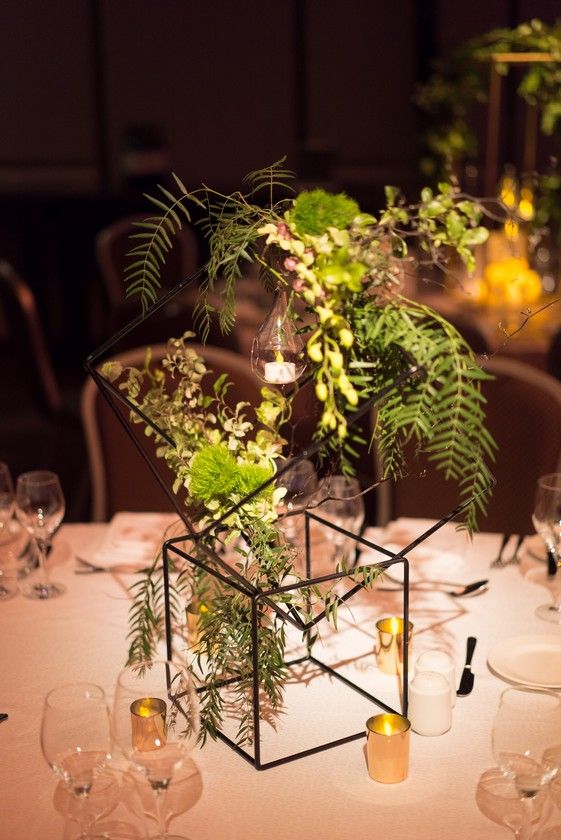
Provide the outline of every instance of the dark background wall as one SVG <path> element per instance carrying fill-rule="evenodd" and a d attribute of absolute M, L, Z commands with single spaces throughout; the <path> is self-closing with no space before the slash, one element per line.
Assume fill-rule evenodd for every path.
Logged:
<path fill-rule="evenodd" d="M 190 188 L 204 182 L 226 191 L 239 187 L 244 173 L 269 164 L 285 155 L 303 185 L 322 184 L 354 194 L 365 210 L 376 212 L 383 198 L 383 184 L 398 184 L 411 199 L 422 182 L 419 172 L 421 117 L 411 101 L 417 84 L 428 77 L 432 60 L 465 40 L 498 26 L 512 27 L 535 16 L 551 24 L 560 13 L 559 0 L 488 0 L 484 3 L 459 3 L 440 0 L 124 0 L 4 0 L 0 5 L 0 120 L 0 259 L 11 261 L 34 291 L 55 368 L 73 410 L 72 417 L 46 419 L 32 408 L 26 415 L 16 395 L 29 383 L 29 366 L 18 350 L 4 362 L 8 331 L 0 309 L 0 456 L 11 464 L 14 476 L 26 469 L 49 467 L 59 470 L 69 502 L 68 519 L 88 516 L 86 455 L 77 407 L 85 358 L 110 332 L 108 299 L 95 261 L 95 235 L 109 223 L 131 212 L 150 212 L 142 193 L 176 171 Z M 509 81 L 503 152 L 514 155 L 520 143 L 523 116 Z"/>
<path fill-rule="evenodd" d="M 378 208 L 385 182 L 400 184 L 409 195 L 421 184 L 418 167 L 420 118 L 411 100 L 416 84 L 428 75 L 431 60 L 468 38 L 496 26 L 513 26 L 536 15 L 550 24 L 560 12 L 558 0 L 491 0 L 485 3 L 458 4 L 440 0 L 347 0 L 211 0 L 6 0 L 0 6 L 2 40 L 0 100 L 0 255 L 14 262 L 36 291 L 55 351 L 71 340 L 78 355 L 95 345 L 104 302 L 93 254 L 93 237 L 102 226 L 128 212 L 146 209 L 141 189 L 161 172 L 177 171 L 187 185 L 196 186 L 203 181 L 227 190 L 239 186 L 242 175 L 284 156 L 305 182 L 325 182 L 350 191 L 370 211 Z M 514 144 L 520 132 L 510 132 Z"/>

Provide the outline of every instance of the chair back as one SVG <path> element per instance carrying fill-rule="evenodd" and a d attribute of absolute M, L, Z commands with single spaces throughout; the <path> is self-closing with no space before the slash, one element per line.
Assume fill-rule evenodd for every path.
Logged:
<path fill-rule="evenodd" d="M 548 372 L 557 379 L 561 381 L 561 328 L 552 336 L 546 355 L 546 367 Z"/>
<path fill-rule="evenodd" d="M 4 319 L 3 326 L 5 337 L 4 349 L 6 356 L 3 363 L 5 377 L 10 370 L 18 381 L 13 382 L 15 390 L 11 395 L 11 402 L 17 410 L 21 411 L 23 407 L 22 403 L 28 403 L 43 413 L 53 416 L 59 415 L 63 408 L 63 401 L 58 381 L 52 363 L 43 327 L 34 294 L 28 284 L 8 262 L 0 259 L 0 309 Z"/>
<path fill-rule="evenodd" d="M 528 534 L 533 533 L 532 514 L 537 480 L 541 475 L 561 469 L 561 383 L 549 375 L 525 363 L 506 357 L 496 356 L 484 361 L 483 367 L 496 378 L 482 383 L 482 388 L 486 401 L 487 425 L 498 445 L 495 463 L 490 465 L 497 482 L 488 504 L 486 517 L 478 516 L 480 530 L 505 533 Z M 438 519 L 450 512 L 459 502 L 459 494 L 456 482 L 445 480 L 427 459 L 420 455 L 409 461 L 409 475 L 399 480 L 382 482 L 377 489 L 377 523 L 383 525 L 389 520 L 404 516 Z M 377 478 L 381 477 L 381 463 L 375 454 L 375 469 Z"/>
<path fill-rule="evenodd" d="M 126 256 L 138 241 L 130 238 L 131 234 L 141 232 L 141 228 L 136 227 L 134 223 L 145 221 L 147 214 L 134 214 L 118 220 L 102 229 L 96 236 L 95 249 L 97 262 L 112 309 L 119 309 L 125 301 L 124 271 L 131 258 Z M 172 288 L 185 278 L 195 273 L 199 265 L 199 250 L 197 238 L 192 228 L 187 224 L 182 222 L 182 227 L 175 237 L 174 246 L 166 256 L 166 262 L 162 269 L 162 285 Z"/>
<path fill-rule="evenodd" d="M 164 461 L 156 457 L 153 439 L 145 436 L 143 423 L 131 423 L 130 409 L 116 399 L 111 404 L 105 399 L 94 380 L 90 378 L 86 382 L 82 392 L 81 409 L 90 467 L 92 508 L 91 517 L 93 521 L 105 521 L 118 511 L 174 511 L 177 500 L 172 491 L 174 476 Z M 220 374 L 227 373 L 232 384 L 226 397 L 230 405 L 247 400 L 253 407 L 260 402 L 260 386 L 247 360 L 229 350 L 208 345 L 189 344 L 201 356 L 212 373 L 204 377 L 203 388 L 206 393 L 212 393 L 212 384 Z M 142 367 L 146 354 L 146 346 L 141 346 L 111 357 L 125 366 Z M 166 355 L 166 344 L 152 346 L 152 360 L 157 363 Z M 245 415 L 253 421 L 254 413 L 248 408 Z"/>

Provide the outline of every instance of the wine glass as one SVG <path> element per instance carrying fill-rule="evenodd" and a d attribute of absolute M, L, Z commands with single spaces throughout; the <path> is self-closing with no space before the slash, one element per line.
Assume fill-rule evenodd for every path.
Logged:
<path fill-rule="evenodd" d="M 561 698 L 552 691 L 537 691 L 524 686 L 507 688 L 502 694 L 493 725 L 492 742 L 494 757 L 503 775 L 513 782 L 523 807 L 522 820 L 518 836 L 525 839 L 530 836 L 533 817 L 532 810 L 535 798 L 556 776 L 561 768 Z M 559 739 L 559 743 L 555 744 L 555 738 Z"/>
<path fill-rule="evenodd" d="M 54 797 L 54 803 L 56 810 L 69 820 L 79 824 L 82 833 L 86 832 L 85 837 L 91 837 L 93 826 L 115 809 L 121 797 L 122 793 L 119 778 L 115 772 L 103 767 L 99 772 L 95 773 L 91 789 L 87 797 L 76 797 L 65 783 L 61 782 L 57 787 Z M 111 836 L 101 831 L 103 826 L 99 825 L 92 840 L 106 840 Z"/>
<path fill-rule="evenodd" d="M 20 590 L 25 597 L 42 600 L 54 598 L 64 593 L 66 588 L 61 584 L 49 582 L 46 561 L 47 548 L 53 534 L 59 526 L 65 514 L 65 502 L 58 476 L 52 471 L 33 471 L 24 473 L 18 477 L 16 487 L 16 516 L 25 529 L 30 533 L 36 543 L 39 566 L 40 580 L 33 580 L 34 575 L 30 574 L 26 582 L 20 585 Z"/>
<path fill-rule="evenodd" d="M 157 840 L 182 840 L 180 836 L 167 834 L 164 797 L 175 771 L 184 765 L 196 743 L 200 725 L 198 701 L 191 677 L 184 666 L 168 660 L 154 660 L 130 666 L 122 670 L 118 678 L 113 711 L 113 738 L 135 769 L 145 775 L 155 794 L 158 829 Z"/>
<path fill-rule="evenodd" d="M 51 768 L 63 781 L 76 799 L 78 807 L 77 820 L 80 824 L 80 838 L 90 838 L 87 827 L 91 820 L 88 815 L 87 800 L 93 785 L 96 773 L 107 764 L 111 756 L 111 735 L 109 711 L 103 689 L 92 683 L 73 683 L 53 689 L 45 698 L 41 726 L 41 746 L 43 754 Z"/>
<path fill-rule="evenodd" d="M 525 820 L 524 805 L 512 780 L 507 777 L 497 768 L 493 768 L 484 772 L 479 780 L 476 792 L 476 802 L 481 812 L 490 820 L 511 830 L 515 838 L 521 838 Z M 535 796 L 532 802 L 531 825 L 533 831 L 550 817 L 553 807 L 547 786 Z"/>
<path fill-rule="evenodd" d="M 561 473 L 551 473 L 543 476 L 538 480 L 532 520 L 536 531 L 543 539 L 548 550 L 556 560 L 557 572 L 552 581 L 553 603 L 543 604 L 537 607 L 536 615 L 544 620 L 555 623 L 561 623 L 561 575 L 559 571 L 561 564 Z"/>
<path fill-rule="evenodd" d="M 2 541 L 4 531 L 6 530 L 11 519 L 14 511 L 15 502 L 13 484 L 9 468 L 6 463 L 0 461 L 0 541 Z M 16 585 L 10 585 L 6 576 L 4 570 L 0 570 L 0 600 L 7 600 L 17 594 L 17 589 Z"/>
<path fill-rule="evenodd" d="M 319 516 L 352 533 L 358 535 L 364 521 L 365 514 L 364 503 L 359 482 L 356 478 L 339 475 L 331 475 L 323 479 L 320 483 L 317 496 L 318 506 L 317 512 Z M 330 528 L 326 529 L 328 538 L 333 545 L 332 561 L 339 561 L 346 562 L 357 544 L 355 540 Z"/>
<path fill-rule="evenodd" d="M 294 545 L 301 543 L 303 516 L 296 511 L 303 511 L 311 498 L 317 490 L 317 477 L 314 465 L 310 460 L 304 459 L 299 461 L 295 460 L 293 464 L 278 478 L 278 484 L 287 490 L 282 502 L 281 515 L 279 527 L 288 542 Z"/>

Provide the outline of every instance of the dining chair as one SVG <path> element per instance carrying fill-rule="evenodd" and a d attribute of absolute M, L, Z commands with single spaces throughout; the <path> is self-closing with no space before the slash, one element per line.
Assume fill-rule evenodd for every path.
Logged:
<path fill-rule="evenodd" d="M 81 398 L 81 413 L 88 454 L 91 490 L 91 521 L 105 521 L 118 511 L 174 511 L 174 504 L 159 482 L 157 475 L 169 489 L 173 482 L 173 475 L 163 460 L 156 457 L 154 446 L 144 433 L 144 424 L 131 422 L 130 408 L 113 399 L 114 410 L 102 394 L 93 378 L 89 378 L 84 385 Z M 230 405 L 244 400 L 254 406 L 260 402 L 260 385 L 251 368 L 249 361 L 228 349 L 209 345 L 189 344 L 203 358 L 212 375 L 205 376 L 203 391 L 212 395 L 212 384 L 219 375 L 227 373 L 231 382 L 226 399 Z M 125 366 L 142 367 L 146 356 L 146 345 L 115 354 L 111 359 Z M 164 343 L 152 347 L 152 360 L 157 363 L 166 355 L 167 347 Z M 148 458 L 152 471 L 135 444 L 135 440 Z M 252 409 L 248 408 L 245 413 L 253 421 Z M 120 414 L 127 428 L 127 432 L 115 413 Z"/>
<path fill-rule="evenodd" d="M 546 368 L 548 372 L 557 379 L 561 381 L 561 329 L 558 329 L 551 338 L 546 355 Z"/>
<path fill-rule="evenodd" d="M 133 214 L 117 220 L 100 230 L 95 237 L 95 252 L 97 262 L 111 308 L 117 311 L 125 302 L 124 272 L 131 259 L 126 255 L 139 241 L 130 238 L 132 234 L 141 232 L 141 228 L 135 226 L 135 222 L 145 222 L 148 213 Z M 174 246 L 166 256 L 166 260 L 161 276 L 162 285 L 172 288 L 185 278 L 195 273 L 199 266 L 199 248 L 198 241 L 193 229 L 186 223 L 182 222 L 182 227 L 174 239 Z"/>
<path fill-rule="evenodd" d="M 541 475 L 561 469 L 561 383 L 550 375 L 518 360 L 497 355 L 481 361 L 482 367 L 495 378 L 483 382 L 482 389 L 486 401 L 487 425 L 498 445 L 495 462 L 489 466 L 497 482 L 487 506 L 487 515 L 478 517 L 481 530 L 503 533 L 529 534 L 533 532 L 532 515 L 536 483 Z M 377 524 L 384 525 L 390 520 L 405 516 L 438 519 L 447 514 L 458 504 L 457 488 L 453 482 L 447 482 L 422 453 L 415 455 L 409 446 L 409 474 L 401 479 L 382 481 L 375 490 Z M 380 481 L 382 469 L 379 453 L 374 451 L 375 476 Z"/>
<path fill-rule="evenodd" d="M 4 350 L 13 357 L 10 365 L 17 363 L 17 370 L 10 371 L 18 377 L 18 390 L 25 391 L 30 402 L 42 411 L 52 416 L 58 416 L 63 410 L 63 399 L 59 383 L 53 365 L 34 293 L 28 284 L 9 262 L 0 259 L 0 305 L 3 317 Z M 6 358 L 3 365 L 5 376 L 10 373 Z M 15 404 L 24 396 L 13 394 Z"/>
<path fill-rule="evenodd" d="M 13 266 L 5 260 L 0 260 L 0 364 L 2 372 L 2 396 L 0 400 L 0 459 L 8 464 L 14 477 L 23 472 L 40 469 L 53 470 L 59 474 L 67 502 L 67 520 L 82 519 L 86 496 L 87 474 L 81 467 L 84 461 L 85 447 L 79 415 L 74 398 L 74 389 L 63 388 L 52 361 L 43 323 L 34 293 L 29 285 Z"/>

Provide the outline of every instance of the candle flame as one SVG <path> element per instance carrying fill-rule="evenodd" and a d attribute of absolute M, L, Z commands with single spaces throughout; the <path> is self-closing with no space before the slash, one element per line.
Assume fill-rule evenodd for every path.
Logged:
<path fill-rule="evenodd" d="M 390 619 L 390 632 L 395 635 L 401 631 L 401 620 L 395 616 Z"/>

